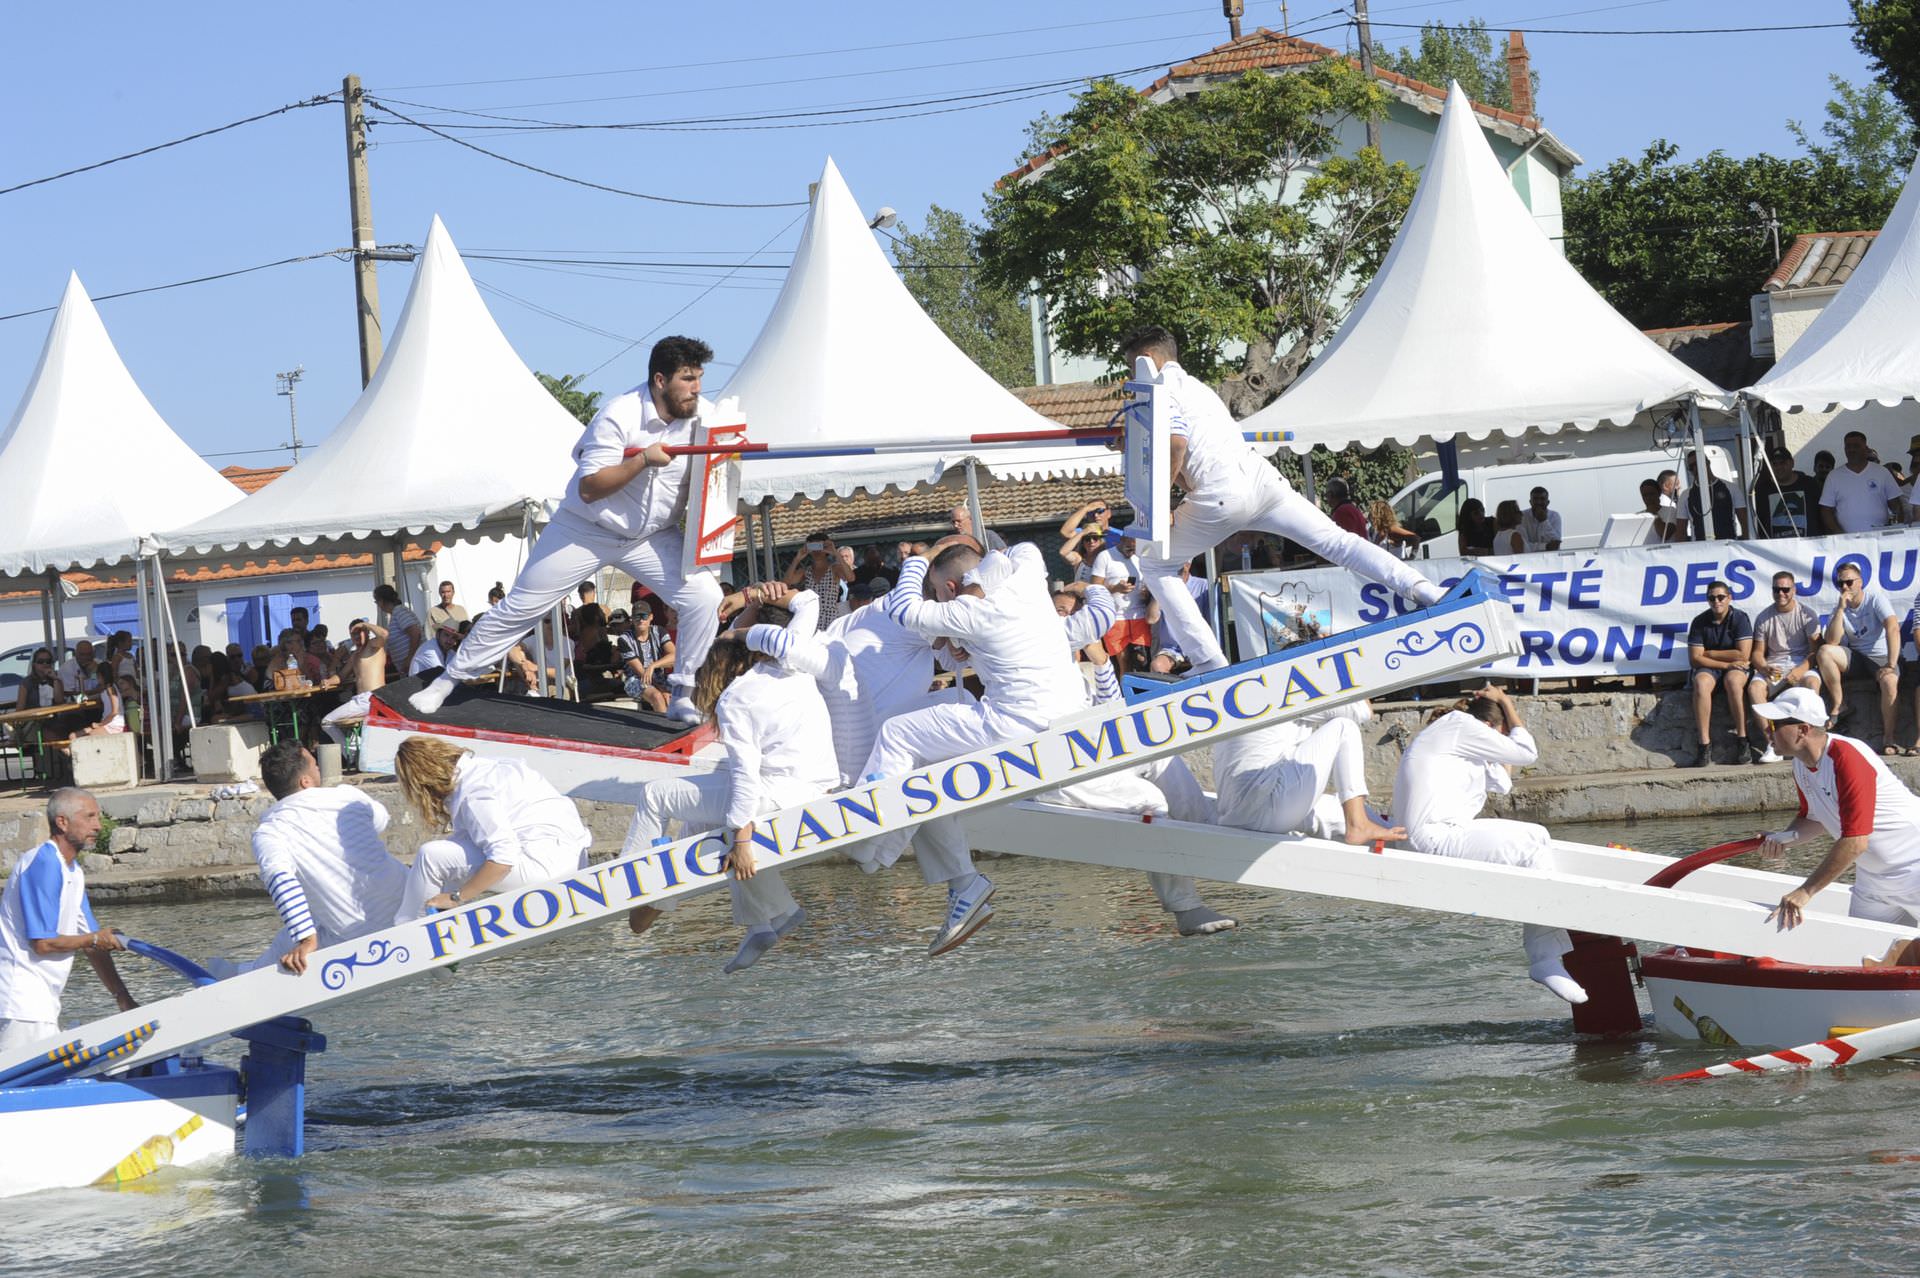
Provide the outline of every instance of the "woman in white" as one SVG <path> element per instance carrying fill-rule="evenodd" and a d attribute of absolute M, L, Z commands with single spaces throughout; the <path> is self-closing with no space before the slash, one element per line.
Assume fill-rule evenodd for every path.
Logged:
<path fill-rule="evenodd" d="M 648 782 L 641 797 L 625 843 L 629 852 L 665 838 L 670 821 L 681 820 L 687 833 L 725 827 L 733 919 L 748 930 L 735 956 L 723 966 L 728 974 L 746 969 L 804 921 L 804 912 L 786 888 L 777 869 L 760 867 L 753 841 L 756 818 L 836 789 L 841 781 L 828 710 L 812 674 L 788 670 L 732 633 L 715 640 L 695 678 L 693 700 L 703 717 L 713 719 L 728 759 L 715 773 Z M 817 625 L 817 600 L 805 590 L 792 597 L 792 626 L 810 631 Z M 630 923 L 638 931 L 658 915 L 657 909 L 638 906 Z"/>
<path fill-rule="evenodd" d="M 421 844 L 414 858 L 396 924 L 424 917 L 430 909 L 453 909 L 491 891 L 510 891 L 583 869 L 591 839 L 573 804 L 527 765 L 516 761 L 483 759 L 440 738 L 414 735 L 398 747 L 395 769 L 404 794 L 428 832 L 446 835 Z"/>
<path fill-rule="evenodd" d="M 1516 706 L 1503 690 L 1489 686 L 1453 709 L 1439 714 L 1408 746 L 1399 766 L 1394 791 L 1393 817 L 1407 830 L 1406 843 L 1415 852 L 1542 870 L 1552 869 L 1549 831 L 1536 824 L 1480 817 L 1488 792 L 1505 793 L 1511 789 L 1511 767 L 1534 764 L 1539 756 L 1533 737 L 1521 723 Z M 1523 934 L 1531 978 L 1571 1004 L 1586 1002 L 1586 992 L 1568 973 L 1560 957 L 1572 947 L 1565 930 L 1526 923 Z"/>

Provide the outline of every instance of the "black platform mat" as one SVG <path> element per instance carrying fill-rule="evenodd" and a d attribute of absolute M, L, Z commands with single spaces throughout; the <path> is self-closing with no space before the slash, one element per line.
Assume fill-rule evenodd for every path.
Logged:
<path fill-rule="evenodd" d="M 551 698 L 502 695 L 486 687 L 465 685 L 455 688 L 440 711 L 429 718 L 417 714 L 406 701 L 411 693 L 432 680 L 432 676 L 418 676 L 392 682 L 374 693 L 374 698 L 405 718 L 422 722 L 547 738 L 642 749 L 657 749 L 689 732 L 689 726 L 649 712 L 602 706 L 592 706 Z"/>

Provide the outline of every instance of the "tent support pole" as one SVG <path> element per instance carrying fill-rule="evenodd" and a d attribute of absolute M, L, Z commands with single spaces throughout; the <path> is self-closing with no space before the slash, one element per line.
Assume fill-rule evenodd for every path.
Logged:
<path fill-rule="evenodd" d="M 148 737 L 153 749 L 153 775 L 156 780 L 169 780 L 171 773 L 170 737 L 166 730 L 166 703 L 157 695 L 158 686 L 154 663 L 154 646 L 148 560 L 143 556 L 136 556 L 136 606 L 141 635 L 140 673 L 146 702 L 143 708 Z"/>
<path fill-rule="evenodd" d="M 1751 419 L 1748 413 L 1746 401 L 1742 398 L 1737 401 L 1739 426 L 1737 467 L 1741 493 L 1747 504 L 1747 526 L 1744 534 L 1750 537 L 1759 535 L 1759 511 L 1754 508 L 1752 495 L 1756 488 L 1754 468 L 1754 438 Z"/>
<path fill-rule="evenodd" d="M 1210 603 L 1209 614 L 1215 639 L 1224 649 L 1225 643 L 1222 614 L 1225 600 L 1219 576 L 1216 547 L 1208 547 L 1204 559 Z"/>
<path fill-rule="evenodd" d="M 1303 495 L 1308 501 L 1317 505 L 1316 479 L 1311 450 L 1301 454 L 1303 482 Z"/>
<path fill-rule="evenodd" d="M 761 519 L 765 574 L 763 580 L 770 581 L 777 579 L 780 575 L 776 560 L 776 551 L 772 520 L 772 498 L 762 498 L 759 513 Z"/>
<path fill-rule="evenodd" d="M 1704 431 L 1699 414 L 1697 401 L 1689 397 L 1687 404 L 1687 413 L 1695 460 L 1694 479 L 1700 499 L 1702 539 L 1710 539 L 1713 534 L 1713 506 L 1710 482 L 1710 472 L 1705 451 Z M 1683 518 L 1691 513 L 1683 511 Z"/>
<path fill-rule="evenodd" d="M 147 646 L 151 653 L 153 675 L 158 691 L 155 700 L 158 707 L 159 738 L 164 748 L 167 762 L 162 777 L 171 779 L 176 755 L 175 731 L 176 723 L 172 711 L 172 673 L 167 658 L 165 610 L 169 607 L 159 560 L 155 555 L 148 573 L 150 596 L 153 601 L 151 610 L 152 628 Z M 185 699 L 184 683 L 181 688 L 183 703 Z M 149 713 L 156 713 L 150 706 Z"/>
<path fill-rule="evenodd" d="M 967 505 L 976 539 L 984 549 L 988 544 L 988 529 L 981 509 L 976 460 L 970 457 L 966 461 L 965 473 L 967 496 Z"/>
<path fill-rule="evenodd" d="M 40 589 L 43 629 L 43 646 L 50 651 L 54 651 L 52 615 L 52 602 L 49 584 L 43 580 Z M 56 663 L 61 659 L 56 655 Z"/>
<path fill-rule="evenodd" d="M 59 573 L 50 566 L 47 570 L 48 597 L 51 611 L 56 668 L 65 659 L 67 642 L 64 620 L 65 595 Z"/>
<path fill-rule="evenodd" d="M 160 596 L 160 622 L 169 640 L 168 651 L 174 662 L 172 669 L 179 674 L 186 720 L 189 731 L 198 726 L 191 700 L 186 694 L 189 686 L 185 668 L 187 653 L 178 636 L 165 583 L 164 562 L 157 553 L 154 557 L 154 577 Z"/>
<path fill-rule="evenodd" d="M 742 585 L 750 584 L 753 578 L 756 553 L 756 538 L 751 511 L 741 522 L 744 541 L 744 556 L 747 569 Z"/>

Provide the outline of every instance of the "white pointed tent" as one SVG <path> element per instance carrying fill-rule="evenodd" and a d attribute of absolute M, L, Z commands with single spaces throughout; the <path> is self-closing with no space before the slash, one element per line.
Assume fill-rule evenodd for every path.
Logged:
<path fill-rule="evenodd" d="M 787 280 L 759 336 L 721 394 L 738 399 L 750 440 L 776 447 L 806 447 L 856 439 L 932 440 L 995 432 L 1061 429 L 1010 394 L 959 350 L 921 308 L 896 275 L 834 163 L 827 159 Z M 1000 449 L 985 446 L 865 457 L 747 460 L 741 467 L 741 498 L 749 506 L 770 497 L 775 503 L 938 482 L 955 464 L 976 456 L 992 476 L 1006 478 L 1095 473 L 1117 468 L 1117 456 L 1103 448 L 1072 445 Z"/>
<path fill-rule="evenodd" d="M 430 533 L 445 541 L 522 534 L 531 504 L 560 497 L 572 472 L 571 454 L 581 428 L 529 372 L 486 309 L 446 229 L 434 218 L 404 309 L 375 375 L 343 420 L 303 463 L 217 516 L 171 527 L 159 540 L 168 557 L 245 558 L 242 548 L 413 540 Z"/>
<path fill-rule="evenodd" d="M 1606 303 L 1549 242 L 1512 188 L 1458 84 L 1452 85 L 1417 193 L 1389 254 L 1346 323 L 1300 379 L 1279 399 L 1242 423 L 1249 430 L 1291 430 L 1293 451 L 1400 443 L 1522 434 L 1629 424 L 1647 410 L 1692 396 L 1720 403 L 1726 395 L 1644 336 Z"/>
<path fill-rule="evenodd" d="M 1827 410 L 1835 406 L 1854 411 L 1870 401 L 1890 407 L 1920 395 L 1920 180 L 1918 161 L 1886 224 L 1848 280 L 1782 359 L 1747 392 L 1784 412 Z"/>
<path fill-rule="evenodd" d="M 163 527 L 209 515 L 239 502 L 242 493 L 190 449 L 153 408 L 124 365 L 76 274 L 68 281 L 36 369 L 0 443 L 0 578 L 118 562 L 135 557 L 141 537 Z"/>

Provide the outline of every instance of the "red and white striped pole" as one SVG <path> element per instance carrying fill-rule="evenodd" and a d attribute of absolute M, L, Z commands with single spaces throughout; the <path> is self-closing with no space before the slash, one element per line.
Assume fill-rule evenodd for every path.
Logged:
<path fill-rule="evenodd" d="M 1920 1047 L 1920 1017 L 1810 1044 L 1715 1065 L 1662 1078 L 1659 1082 L 1684 1081 L 1732 1075 L 1796 1070 L 1860 1063 Z"/>

